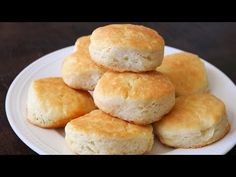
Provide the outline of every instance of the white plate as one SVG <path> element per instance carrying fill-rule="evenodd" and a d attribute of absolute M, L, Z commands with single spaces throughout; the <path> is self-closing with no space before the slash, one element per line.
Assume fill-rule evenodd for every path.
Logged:
<path fill-rule="evenodd" d="M 52 129 L 52 130 L 45 129 L 34 126 L 27 122 L 26 117 L 26 100 L 28 88 L 32 80 L 39 78 L 51 76 L 60 76 L 60 69 L 63 59 L 73 51 L 73 46 L 72 46 L 59 50 L 58 50 L 43 57 L 34 62 L 27 67 L 15 78 L 8 91 L 6 99 L 6 111 L 9 122 L 11 126 L 20 139 L 33 150 L 39 154 L 73 154 L 67 146 L 64 139 L 64 129 L 56 130 Z M 236 122 L 234 119 L 236 116 L 236 109 L 234 108 L 236 101 L 236 88 L 233 82 L 223 73 L 218 69 L 209 63 L 203 60 L 205 64 L 210 84 L 210 88 L 211 92 L 222 100 L 223 100 L 226 106 L 229 120 L 231 124 L 231 130 L 223 139 L 211 145 L 202 148 L 194 149 L 174 149 L 166 147 L 161 144 L 156 140 L 155 144 L 152 150 L 149 154 L 226 154 L 236 143 Z M 170 47 L 165 47 L 165 54 L 170 54 L 180 52 L 180 50 Z"/>

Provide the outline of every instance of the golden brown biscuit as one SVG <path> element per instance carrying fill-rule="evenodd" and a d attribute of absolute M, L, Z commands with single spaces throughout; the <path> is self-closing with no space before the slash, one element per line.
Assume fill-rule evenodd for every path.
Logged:
<path fill-rule="evenodd" d="M 80 37 L 76 40 L 74 48 L 74 52 L 78 51 L 80 48 L 83 49 L 86 47 L 84 46 L 89 46 L 90 42 L 90 35 L 86 36 L 84 36 Z"/>
<path fill-rule="evenodd" d="M 175 92 L 174 87 L 167 77 L 160 73 L 155 71 L 150 72 L 142 73 L 136 73 L 126 72 L 122 73 L 116 72 L 106 72 L 101 78 L 96 86 L 93 94 L 95 103 L 101 110 L 114 116 L 138 124 L 149 124 L 158 120 L 165 114 L 169 112 L 175 103 Z"/>
<path fill-rule="evenodd" d="M 208 89 L 208 81 L 206 72 L 204 64 L 197 55 L 181 52 L 183 53 L 179 53 L 165 56 L 163 62 L 161 66 L 157 68 L 157 71 L 159 71 L 166 75 L 167 75 L 174 85 L 176 90 L 176 96 L 189 95 L 189 94 L 206 92 Z"/>
<path fill-rule="evenodd" d="M 112 70 L 121 72 L 126 71 L 140 72 L 153 70 L 162 63 L 164 51 L 164 41 L 162 37 L 155 31 L 149 28 L 143 26 L 127 24 L 114 24 L 98 28 L 94 30 L 90 38 L 91 42 L 89 48 L 90 53 L 91 57 L 96 63 Z"/>
<path fill-rule="evenodd" d="M 161 142 L 169 146 L 181 148 L 196 148 L 208 145 L 220 139 L 226 135 L 230 128 L 229 122 L 228 122 L 224 103 L 213 95 L 206 93 L 202 93 L 200 94 L 196 94 L 185 96 L 178 97 L 176 100 L 176 103 L 173 109 L 159 121 L 154 124 L 154 128 L 155 132 L 158 136 Z"/>
<path fill-rule="evenodd" d="M 153 134 L 153 130 L 151 125 L 143 126 L 132 124 L 127 122 L 120 119 L 115 118 L 105 113 L 100 110 L 94 110 L 88 114 L 73 120 L 68 123 L 65 128 L 65 138 L 68 145 L 75 153 L 80 154 L 142 154 L 152 149 L 154 139 Z"/>
<path fill-rule="evenodd" d="M 94 104 L 93 100 L 91 96 L 88 92 L 84 91 L 75 90 L 69 87 L 63 82 L 62 78 L 52 77 L 50 78 L 44 78 L 33 81 L 29 89 L 28 95 L 27 106 L 27 117 L 30 122 L 40 127 L 47 128 L 54 128 L 65 127 L 66 123 L 73 119 L 88 113 L 96 108 Z"/>
<path fill-rule="evenodd" d="M 76 89 L 90 90 L 94 90 L 95 86 L 100 78 L 106 70 L 102 67 L 97 65 L 91 60 L 88 49 L 89 43 L 90 43 L 89 36 L 85 36 L 87 37 L 81 37 L 77 42 L 77 46 L 79 49 L 74 53 L 70 55 L 66 58 L 65 59 L 62 66 L 61 71 L 64 82 L 69 86 Z"/>

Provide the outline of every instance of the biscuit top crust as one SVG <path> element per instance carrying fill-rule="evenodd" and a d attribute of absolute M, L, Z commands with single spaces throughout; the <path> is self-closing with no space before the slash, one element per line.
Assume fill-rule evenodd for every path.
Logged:
<path fill-rule="evenodd" d="M 215 126 L 219 124 L 222 119 L 226 117 L 225 106 L 223 102 L 214 96 L 210 94 L 207 93 L 195 94 L 187 96 L 181 96 L 176 99 L 176 103 L 173 109 L 169 113 L 156 123 L 159 132 L 170 134 L 171 132 L 174 134 L 178 132 L 183 134 L 188 133 L 192 133 L 206 130 Z"/>
<path fill-rule="evenodd" d="M 127 72 L 122 73 L 107 71 L 102 77 L 98 82 L 98 83 L 95 89 L 96 94 L 98 94 L 102 96 L 121 97 L 125 98 L 126 99 L 139 99 L 154 100 L 167 96 L 171 94 L 174 94 L 175 90 L 174 86 L 168 78 L 159 72 L 154 71 L 141 73 L 137 73 Z"/>
<path fill-rule="evenodd" d="M 182 95 L 186 95 L 194 93 L 201 92 L 205 91 L 208 87 L 208 82 L 207 75 L 206 73 L 204 64 L 197 55 L 192 54 L 190 53 L 183 52 L 175 54 L 164 56 L 163 62 L 161 66 L 157 68 L 157 71 L 159 71 L 164 74 L 168 76 L 176 88 L 176 92 L 177 96 Z"/>
<path fill-rule="evenodd" d="M 152 126 L 150 125 L 144 126 L 132 124 L 120 119 L 116 118 L 113 117 L 108 114 L 105 113 L 100 110 L 95 110 L 85 115 L 71 121 L 69 123 L 75 130 L 86 133 L 90 133 L 94 135 L 103 136 L 113 138 L 130 138 L 142 135 L 145 136 L 150 136 L 150 133 L 152 133 Z"/>
<path fill-rule="evenodd" d="M 146 51 L 151 52 L 163 49 L 165 44 L 163 38 L 155 31 L 149 28 L 142 26 L 138 25 L 126 24 L 114 24 L 98 28 L 94 30 L 91 36 L 91 43 L 95 45 L 99 48 L 110 47 L 118 47 L 131 48 Z"/>
<path fill-rule="evenodd" d="M 106 71 L 106 69 L 98 65 L 92 60 L 91 59 L 88 48 L 90 43 L 90 39 L 89 36 L 85 36 L 78 39 L 76 43 L 77 43 L 78 50 L 68 56 L 64 59 L 63 64 L 61 70 L 62 73 L 66 75 L 73 74 L 77 74 L 83 73 L 89 71 L 96 71 L 96 70 L 102 73 Z"/>
<path fill-rule="evenodd" d="M 94 109 L 95 109 L 95 105 L 91 96 L 88 92 L 80 90 L 75 90 L 69 87 L 63 82 L 62 78 L 56 77 L 48 77 L 50 78 L 46 78 L 35 80 L 33 81 L 30 89 L 34 89 L 33 90 L 36 96 L 40 102 L 36 103 L 41 105 L 45 110 L 49 110 L 51 109 L 58 110 L 58 112 L 62 112 L 65 115 L 73 115 L 84 114 Z"/>

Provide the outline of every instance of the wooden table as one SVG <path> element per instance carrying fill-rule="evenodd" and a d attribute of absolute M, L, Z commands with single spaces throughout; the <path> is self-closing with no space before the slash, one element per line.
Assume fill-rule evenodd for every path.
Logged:
<path fill-rule="evenodd" d="M 107 24 L 108 23 L 73 23 L 0 23 L 0 90 L 0 154 L 37 154 L 29 148 L 18 138 L 9 125 L 5 112 L 5 97 L 10 84 L 19 72 L 35 60 L 44 55 L 58 49 L 73 45 L 77 37 L 90 34 L 96 27 Z M 139 23 L 155 29 L 164 37 L 167 45 L 198 54 L 199 55 L 226 73 L 236 84 L 236 23 L 177 23 L 163 22 L 161 23 Z M 228 153 L 231 154 L 236 154 L 236 146 Z"/>

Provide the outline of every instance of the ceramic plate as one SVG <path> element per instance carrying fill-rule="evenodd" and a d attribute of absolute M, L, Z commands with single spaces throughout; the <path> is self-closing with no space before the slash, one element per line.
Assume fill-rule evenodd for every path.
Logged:
<path fill-rule="evenodd" d="M 67 146 L 64 139 L 64 129 L 54 130 L 40 128 L 30 124 L 26 119 L 26 99 L 29 86 L 32 80 L 44 77 L 56 76 L 60 76 L 60 70 L 63 59 L 73 51 L 73 46 L 71 46 L 51 53 L 37 60 L 25 68 L 15 79 L 12 83 L 8 91 L 6 99 L 6 111 L 9 122 L 12 128 L 20 139 L 33 150 L 39 154 L 73 154 Z M 236 143 L 236 121 L 233 119 L 236 118 L 236 110 L 234 106 L 236 102 L 236 88 L 233 82 L 221 71 L 211 64 L 203 60 L 206 66 L 211 92 L 222 100 L 223 100 L 226 106 L 228 117 L 231 124 L 231 130 L 223 139 L 211 145 L 202 148 L 194 149 L 174 149 L 166 147 L 156 140 L 153 149 L 147 154 L 226 154 Z M 181 50 L 166 46 L 165 49 L 165 55 L 170 54 L 182 51 Z"/>

